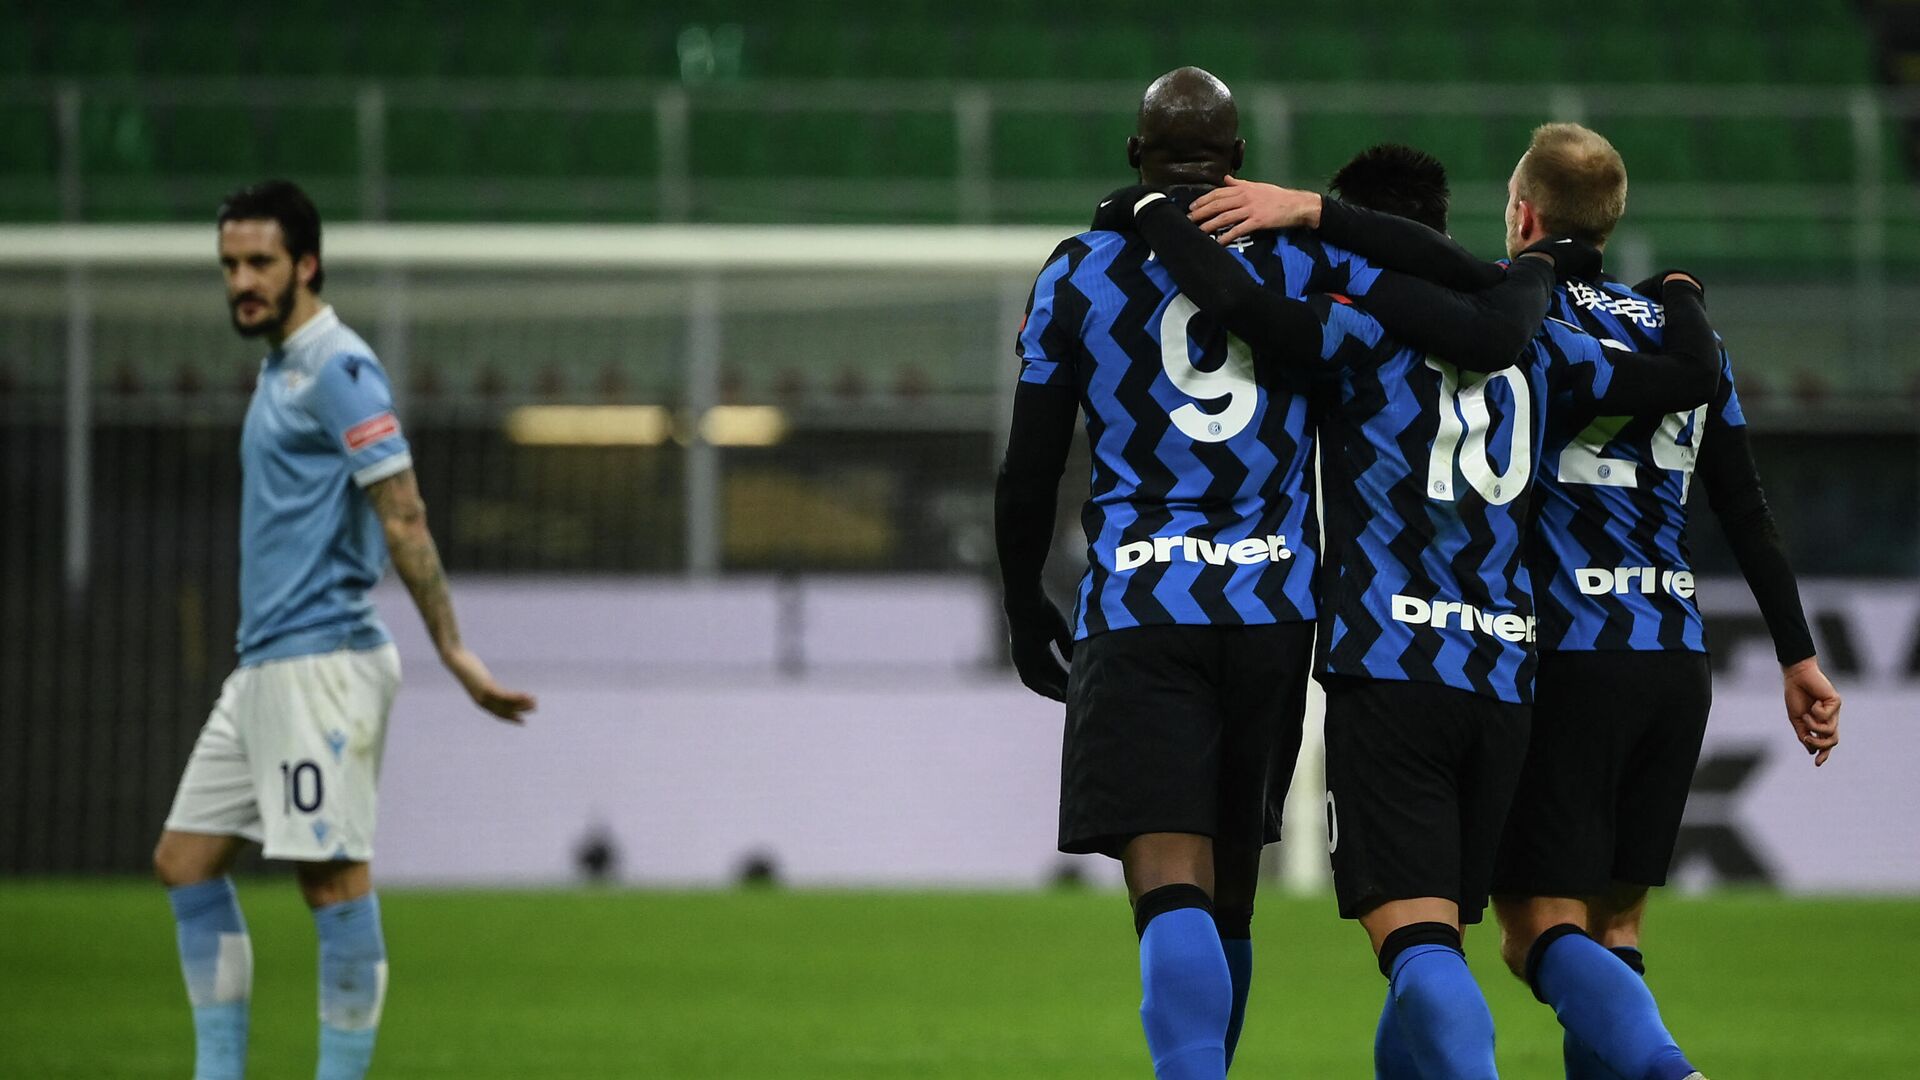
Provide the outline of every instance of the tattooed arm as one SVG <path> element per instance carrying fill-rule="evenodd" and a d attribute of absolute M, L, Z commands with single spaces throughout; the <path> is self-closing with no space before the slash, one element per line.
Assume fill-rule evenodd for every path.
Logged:
<path fill-rule="evenodd" d="M 462 643 L 443 566 L 427 524 L 425 509 L 412 468 L 369 485 L 365 490 L 382 523 L 389 552 L 394 568 L 409 590 L 445 666 L 481 708 L 503 720 L 517 723 L 536 705 L 530 694 L 503 688 L 494 679 L 484 663 Z"/>

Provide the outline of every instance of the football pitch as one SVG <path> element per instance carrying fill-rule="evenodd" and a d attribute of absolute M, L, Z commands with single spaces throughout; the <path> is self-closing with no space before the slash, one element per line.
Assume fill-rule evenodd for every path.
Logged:
<path fill-rule="evenodd" d="M 1138 1024 L 1134 937 L 1121 897 L 1097 890 L 1020 893 L 498 891 L 382 891 L 392 978 L 374 1074 L 397 1078 L 723 1078 L 1111 1078 L 1149 1076 Z M 1703 899 L 1661 898 L 1647 942 L 1651 979 L 1672 1029 L 1708 1076 L 1745 1080 L 1832 1075 L 1857 1080 L 1919 1077 L 1920 901 L 1792 901 L 1750 894 Z M 12 1079 L 183 1077 L 191 1072 L 189 1024 L 163 892 L 142 882 L 5 882 L 0 889 L 0 1075 Z M 1256 922 L 1256 980 L 1235 1077 L 1368 1078 L 1373 1024 L 1384 989 L 1358 930 L 1333 918 L 1330 899 L 1263 896 Z M 288 878 L 247 879 L 239 882 L 256 952 L 251 1078 L 310 1078 L 316 1029 L 312 925 Z M 1490 932 L 1469 933 L 1469 952 L 1496 1014 L 1502 1075 L 1523 1078 L 1559 1076 L 1559 1030 L 1550 1013 L 1499 967 Z"/>

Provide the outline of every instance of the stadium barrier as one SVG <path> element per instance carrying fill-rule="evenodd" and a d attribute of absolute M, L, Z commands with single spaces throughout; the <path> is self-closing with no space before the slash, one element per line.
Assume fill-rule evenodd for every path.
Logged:
<path fill-rule="evenodd" d="M 524 731 L 489 725 L 430 661 L 432 651 L 410 619 L 393 619 L 402 651 L 415 665 L 395 708 L 385 773 L 380 857 L 385 878 L 419 882 L 553 884 L 605 876 L 637 885 L 717 885 L 762 872 L 798 885 L 1031 886 L 1070 875 L 1104 883 L 1116 879 L 1110 862 L 1054 853 L 1061 707 L 1029 693 L 997 665 L 1002 631 L 995 597 L 977 582 L 951 577 L 895 579 L 850 577 L 802 584 L 742 578 L 714 584 L 463 581 L 460 600 L 470 636 L 503 674 L 540 692 L 543 707 Z M 1716 661 L 1715 709 L 1675 863 L 1681 886 L 1762 885 L 1803 893 L 1920 891 L 1920 794 L 1906 773 L 1920 752 L 1920 585 L 1810 582 L 1805 592 L 1826 668 L 1844 692 L 1843 746 L 1817 770 L 1793 740 L 1782 710 L 1776 665 L 1742 582 L 1705 580 Z M 1295 883 L 1313 886 L 1324 872 L 1323 790 L 1311 739 L 1279 854 Z M 406 603 L 391 585 L 381 599 L 390 612 Z"/>

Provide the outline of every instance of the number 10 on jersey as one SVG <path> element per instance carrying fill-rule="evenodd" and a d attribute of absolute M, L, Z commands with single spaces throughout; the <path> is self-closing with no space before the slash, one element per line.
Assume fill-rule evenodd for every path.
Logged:
<path fill-rule="evenodd" d="M 1461 371 L 1451 364 L 1428 357 L 1424 365 L 1438 374 L 1438 422 L 1429 459 L 1427 494 L 1431 500 L 1451 502 L 1456 498 L 1455 465 L 1468 486 L 1489 504 L 1503 505 L 1512 501 L 1524 491 L 1531 475 L 1531 389 L 1520 367 L 1510 367 L 1491 374 Z M 1489 452 L 1488 437 L 1494 421 L 1486 398 L 1486 388 L 1496 380 L 1505 380 L 1513 396 L 1510 443 L 1505 470 L 1495 473 Z"/>

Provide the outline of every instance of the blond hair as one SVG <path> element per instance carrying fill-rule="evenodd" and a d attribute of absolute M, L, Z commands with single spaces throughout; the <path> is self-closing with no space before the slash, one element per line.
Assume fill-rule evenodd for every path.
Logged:
<path fill-rule="evenodd" d="M 1570 234 L 1597 246 L 1604 245 L 1624 213 L 1628 185 L 1626 170 L 1620 154 L 1605 137 L 1581 125 L 1569 123 L 1547 123 L 1534 130 L 1529 148 L 1515 172 L 1515 194 L 1518 199 L 1532 204 L 1544 230 L 1552 234 Z"/>

